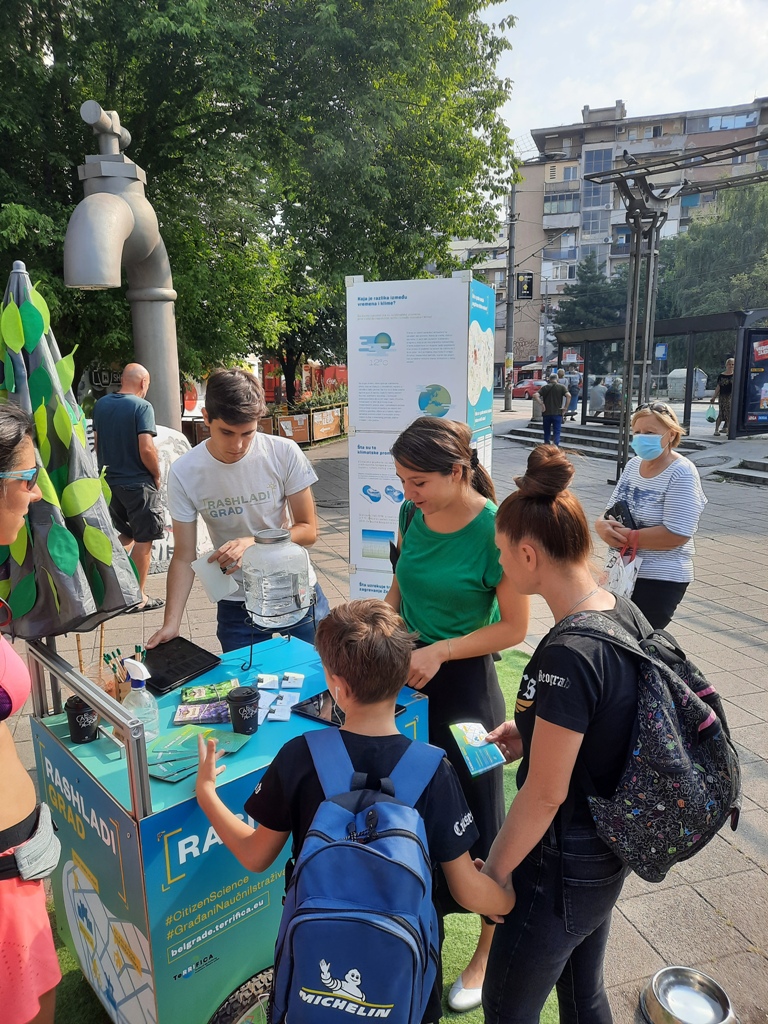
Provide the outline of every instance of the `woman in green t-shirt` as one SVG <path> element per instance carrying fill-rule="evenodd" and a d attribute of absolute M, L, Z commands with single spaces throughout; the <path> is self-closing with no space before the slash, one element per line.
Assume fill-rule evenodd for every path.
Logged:
<path fill-rule="evenodd" d="M 429 741 L 444 749 L 457 772 L 480 836 L 470 853 L 484 860 L 505 817 L 501 767 L 472 778 L 448 727 L 459 722 L 479 722 L 489 732 L 505 719 L 505 707 L 491 655 L 523 641 L 528 625 L 528 599 L 516 593 L 503 574 L 494 537 L 496 507 L 494 484 L 471 445 L 471 432 L 466 424 L 421 416 L 399 436 L 391 450 L 406 499 L 400 511 L 399 548 L 393 583 L 386 599 L 420 639 L 412 657 L 408 684 L 429 696 Z M 476 952 L 451 989 L 448 1002 L 453 1010 L 466 1010 L 478 1006 L 493 927 L 484 923 Z M 444 913 L 460 910 L 438 880 L 438 910 Z"/>

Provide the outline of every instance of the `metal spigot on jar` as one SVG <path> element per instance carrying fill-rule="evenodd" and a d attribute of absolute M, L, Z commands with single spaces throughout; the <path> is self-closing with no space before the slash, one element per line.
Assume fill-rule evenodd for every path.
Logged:
<path fill-rule="evenodd" d="M 312 603 L 312 592 L 309 582 L 310 561 L 307 550 L 291 541 L 288 529 L 271 529 L 257 532 L 254 537 L 255 544 L 245 550 L 242 560 L 242 572 L 246 609 L 255 625 L 263 629 L 280 630 L 294 626 L 304 618 Z"/>

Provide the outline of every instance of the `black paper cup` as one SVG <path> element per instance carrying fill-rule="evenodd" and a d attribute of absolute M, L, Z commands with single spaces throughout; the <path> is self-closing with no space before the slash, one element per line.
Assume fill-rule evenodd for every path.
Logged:
<path fill-rule="evenodd" d="M 64 706 L 67 716 L 70 735 L 72 742 L 78 744 L 91 742 L 97 738 L 99 715 L 78 695 L 73 695 L 68 698 Z"/>
<path fill-rule="evenodd" d="M 256 732 L 258 727 L 259 690 L 254 687 L 241 686 L 231 690 L 227 696 L 233 731 L 242 734 L 252 734 Z"/>

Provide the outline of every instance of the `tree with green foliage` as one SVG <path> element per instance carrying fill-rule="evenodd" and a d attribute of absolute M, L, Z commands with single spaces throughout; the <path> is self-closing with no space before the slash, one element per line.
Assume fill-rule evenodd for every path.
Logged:
<path fill-rule="evenodd" d="M 312 350 L 332 349 L 339 335 L 345 275 L 353 273 L 372 279 L 420 277 L 428 263 L 445 272 L 452 268 L 448 241 L 456 235 L 490 239 L 497 227 L 496 201 L 508 189 L 514 169 L 511 142 L 498 111 L 509 95 L 509 83 L 497 78 L 496 67 L 511 19 L 494 27 L 481 17 L 497 0 L 280 0 L 262 6 L 232 0 L 152 0 L 140 5 L 108 5 L 92 0 L 7 0 L 5 27 L 0 43 L 0 268 L 21 257 L 46 292 L 64 345 L 79 343 L 78 363 L 124 361 L 131 353 L 129 310 L 122 294 L 71 292 L 62 285 L 62 246 L 68 218 L 82 194 L 75 169 L 92 146 L 77 110 L 90 97 L 117 111 L 134 140 L 127 154 L 148 172 L 148 196 L 158 212 L 176 286 L 180 366 L 191 375 L 251 351 L 277 352 L 287 368 Z"/>
<path fill-rule="evenodd" d="M 624 322 L 626 310 L 626 274 L 615 280 L 607 278 L 594 252 L 578 264 L 576 282 L 565 285 L 556 318 L 556 329 L 563 331 L 573 331 L 615 325 Z"/>

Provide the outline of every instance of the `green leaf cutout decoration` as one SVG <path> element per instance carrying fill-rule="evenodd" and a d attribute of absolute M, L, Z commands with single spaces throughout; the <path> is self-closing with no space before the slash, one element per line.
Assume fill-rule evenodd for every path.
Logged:
<path fill-rule="evenodd" d="M 14 618 L 19 618 L 31 611 L 35 604 L 37 596 L 37 589 L 33 571 L 16 583 L 10 595 L 9 604 Z"/>
<path fill-rule="evenodd" d="M 28 352 L 32 352 L 37 346 L 44 332 L 44 327 L 43 318 L 38 310 L 33 303 L 29 301 L 25 301 L 19 309 L 22 325 L 24 337 L 24 346 Z"/>
<path fill-rule="evenodd" d="M 57 612 L 60 612 L 60 602 L 58 592 L 53 578 L 48 570 L 42 567 L 46 575 L 54 600 Z"/>
<path fill-rule="evenodd" d="M 73 432 L 80 442 L 83 448 L 87 448 L 87 437 L 86 430 L 82 423 L 78 421 L 73 428 Z"/>
<path fill-rule="evenodd" d="M 56 369 L 62 389 L 65 393 L 70 390 L 74 379 L 75 370 L 74 359 L 74 355 L 79 346 L 77 344 L 70 354 L 59 360 L 56 364 Z"/>
<path fill-rule="evenodd" d="M 51 454 L 51 447 L 48 437 L 48 419 L 46 406 L 42 403 L 34 413 L 34 419 L 36 430 L 38 449 L 44 466 L 47 467 L 49 463 Z"/>
<path fill-rule="evenodd" d="M 105 473 L 107 467 L 103 467 L 100 473 L 100 477 L 101 489 L 105 502 L 109 505 L 111 501 L 112 494 L 111 489 L 106 479 Z"/>
<path fill-rule="evenodd" d="M 0 328 L 5 344 L 16 353 L 20 352 L 24 344 L 24 331 L 20 311 L 12 297 L 3 311 L 0 320 Z"/>
<path fill-rule="evenodd" d="M 8 545 L 0 545 L 0 565 L 5 564 L 10 554 L 10 549 Z"/>
<path fill-rule="evenodd" d="M 3 600 L 7 600 L 10 593 L 11 586 L 11 582 L 10 578 L 0 581 L 0 596 Z"/>
<path fill-rule="evenodd" d="M 90 581 L 91 589 L 97 608 L 102 606 L 105 596 L 105 587 L 96 563 L 92 563 L 90 571 Z"/>
<path fill-rule="evenodd" d="M 25 527 L 19 533 L 15 539 L 9 546 L 11 555 L 16 563 L 22 565 L 26 556 L 28 544 L 28 535 Z"/>
<path fill-rule="evenodd" d="M 83 542 L 86 548 L 94 558 L 108 566 L 112 565 L 113 552 L 111 543 L 108 537 L 101 531 L 86 523 L 83 535 Z"/>
<path fill-rule="evenodd" d="M 47 471 L 41 467 L 38 477 L 37 483 L 41 491 L 43 499 L 55 507 L 60 507 L 59 497 L 51 479 Z"/>
<path fill-rule="evenodd" d="M 41 404 L 47 405 L 51 398 L 53 393 L 53 387 L 51 377 L 41 364 L 29 375 L 28 384 L 32 409 L 37 409 Z"/>
<path fill-rule="evenodd" d="M 10 352 L 6 352 L 4 359 L 4 387 L 7 392 L 15 392 L 15 374 Z"/>
<path fill-rule="evenodd" d="M 59 570 L 66 575 L 72 576 L 79 564 L 79 551 L 76 539 L 65 527 L 53 521 L 48 536 L 47 543 L 48 551 L 52 560 Z"/>
<path fill-rule="evenodd" d="M 53 418 L 53 424 L 56 433 L 66 448 L 70 447 L 72 435 L 72 422 L 68 411 L 64 403 L 57 399 L 57 404 Z"/>
<path fill-rule="evenodd" d="M 61 499 L 63 492 L 67 485 L 69 476 L 69 468 L 66 463 L 49 472 L 50 479 L 57 493 Z"/>
<path fill-rule="evenodd" d="M 43 330 L 45 334 L 50 330 L 50 312 L 47 304 L 45 300 L 39 292 L 35 284 L 28 297 L 29 301 L 33 304 L 40 314 L 43 320 Z"/>
<path fill-rule="evenodd" d="M 61 505 L 65 517 L 77 516 L 93 506 L 101 495 L 101 484 L 99 479 L 86 479 L 77 480 L 67 485 L 63 490 Z"/>

